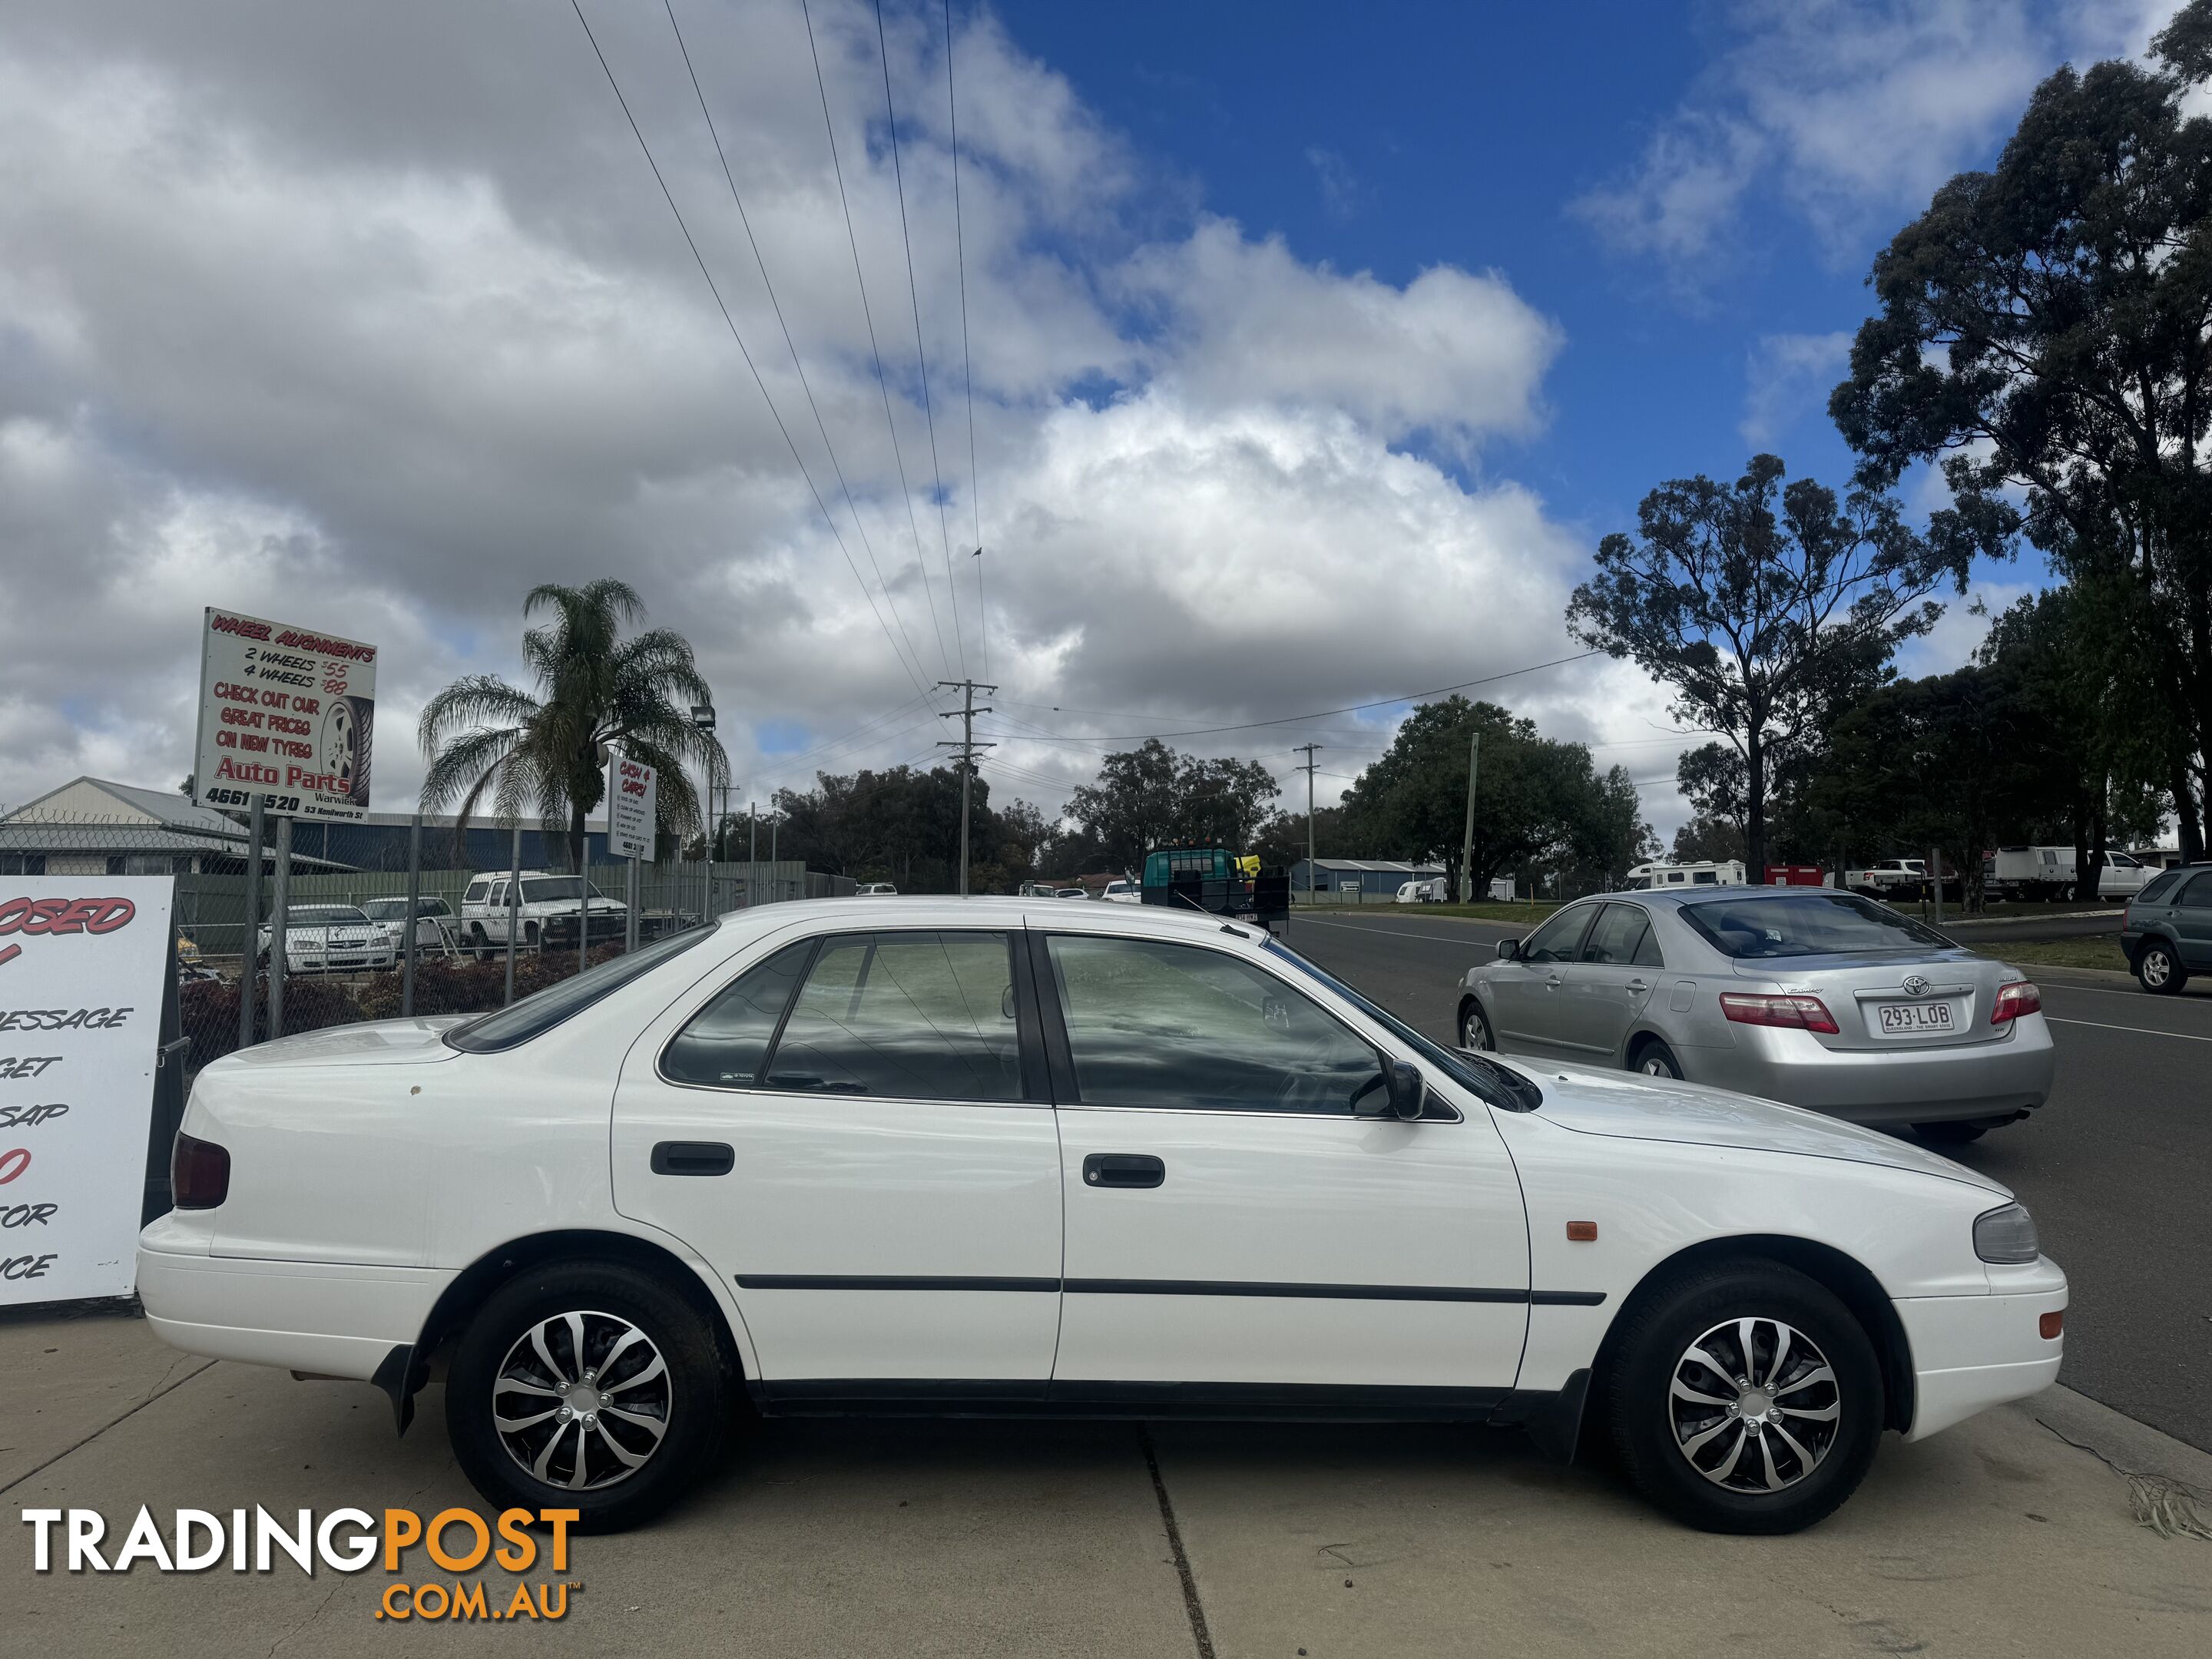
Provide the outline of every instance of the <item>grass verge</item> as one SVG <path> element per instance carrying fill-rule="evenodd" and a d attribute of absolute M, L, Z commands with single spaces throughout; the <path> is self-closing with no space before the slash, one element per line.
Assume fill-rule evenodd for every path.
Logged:
<path fill-rule="evenodd" d="M 1976 944 L 1978 954 L 2013 963 L 2130 971 L 2126 958 L 2117 939 L 2106 936 L 2046 941 Z"/>
<path fill-rule="evenodd" d="M 1534 927 L 1560 908 L 1560 902 L 1538 901 L 1522 903 L 1483 902 L 1464 905 L 1454 903 L 1400 906 L 1367 905 L 1295 905 L 1291 918 L 1310 912 L 1327 914 L 1395 914 L 1423 916 L 1449 916 Z"/>

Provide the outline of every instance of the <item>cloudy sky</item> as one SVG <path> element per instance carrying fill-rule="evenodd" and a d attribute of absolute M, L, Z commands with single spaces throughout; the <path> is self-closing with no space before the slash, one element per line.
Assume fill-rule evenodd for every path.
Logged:
<path fill-rule="evenodd" d="M 1321 741 L 1324 800 L 1378 751 L 1404 705 L 1325 713 L 1492 675 L 1486 694 L 1630 769 L 1662 830 L 1680 820 L 1665 695 L 1605 659 L 1512 673 L 1571 654 L 1561 611 L 1596 541 L 1663 477 L 1735 471 L 1755 447 L 1840 483 L 1849 464 L 1820 410 L 1861 316 L 1869 257 L 1952 170 L 1985 163 L 2052 65 L 2139 50 L 2168 7 L 2150 1 L 1726 0 L 1686 7 L 952 4 L 925 3 L 830 0 L 673 0 L 706 110 L 661 6 L 587 0 L 584 9 L 651 162 L 574 12 L 550 0 L 337 7 L 72 1 L 0 16 L 0 802 L 19 802 L 80 772 L 167 787 L 188 769 L 201 607 L 213 603 L 371 640 L 382 647 L 377 806 L 404 809 L 421 772 L 410 732 L 423 698 L 461 672 L 519 672 L 520 599 L 532 583 L 620 574 L 697 646 L 744 799 L 833 769 L 925 758 L 948 729 L 939 679 L 994 679 L 995 785 L 1054 807 L 1102 753 L 1149 734 L 1291 769 L 1292 744 Z M 1971 650 L 1979 625 L 1960 608 L 1905 666 L 1949 667 Z M 2020 565 L 1983 572 L 1977 590 L 1997 605 L 2039 580 Z"/>

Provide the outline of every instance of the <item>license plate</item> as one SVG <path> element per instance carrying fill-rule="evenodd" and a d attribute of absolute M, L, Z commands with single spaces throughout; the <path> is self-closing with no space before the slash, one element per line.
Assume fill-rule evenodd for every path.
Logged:
<path fill-rule="evenodd" d="M 1949 1033 L 1954 1030 L 1954 1009 L 1948 1002 L 1927 1003 L 1886 1003 L 1876 1005 L 1878 1034 L 1886 1036 L 1905 1036 Z"/>

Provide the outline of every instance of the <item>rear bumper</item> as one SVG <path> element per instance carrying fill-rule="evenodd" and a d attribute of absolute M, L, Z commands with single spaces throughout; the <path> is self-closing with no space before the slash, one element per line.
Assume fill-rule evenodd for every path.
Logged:
<path fill-rule="evenodd" d="M 2049 1097 L 2057 1064 L 2047 1026 L 2040 1015 L 2017 1020 L 2011 1038 L 1946 1049 L 1832 1051 L 1807 1032 L 1745 1026 L 1734 1027 L 1735 1047 L 1684 1048 L 1679 1054 L 1692 1079 L 1859 1122 L 1882 1123 L 1972 1121 L 2014 1116 L 2040 1108 Z"/>
<path fill-rule="evenodd" d="M 1916 1392 L 1914 1417 L 1906 1439 L 1922 1439 L 1991 1407 L 2032 1395 L 2057 1381 L 2063 1359 L 2063 1337 L 2045 1339 L 2039 1331 L 2043 1315 L 2065 1310 L 2069 1297 L 2063 1273 L 2045 1258 L 2030 1276 L 2056 1282 L 2052 1287 L 2005 1294 L 1899 1299 L 1893 1302 L 1911 1350 Z"/>
<path fill-rule="evenodd" d="M 137 1288 L 150 1328 L 161 1340 L 186 1352 L 335 1376 L 372 1380 L 394 1346 L 414 1344 L 439 1293 L 455 1275 L 447 1271 L 265 1261 L 178 1254 L 142 1245 L 137 1255 Z"/>

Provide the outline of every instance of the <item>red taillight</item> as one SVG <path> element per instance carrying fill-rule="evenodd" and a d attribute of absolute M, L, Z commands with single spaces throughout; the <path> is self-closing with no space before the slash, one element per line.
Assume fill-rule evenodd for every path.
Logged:
<path fill-rule="evenodd" d="M 2000 987 L 1990 1017 L 1990 1024 L 2001 1024 L 2040 1011 L 2041 1005 L 2039 988 L 2032 982 L 2022 981 L 2006 983 Z"/>
<path fill-rule="evenodd" d="M 230 1156 L 224 1147 L 179 1132 L 174 1143 L 172 1164 L 172 1191 L 173 1206 L 179 1209 L 204 1209 L 217 1206 L 226 1200 L 230 1173 Z"/>
<path fill-rule="evenodd" d="M 1726 1019 L 1734 1023 L 1803 1030 L 1825 1034 L 1839 1034 L 1839 1027 L 1820 998 L 1808 994 L 1766 995 L 1723 993 L 1718 1000 Z"/>

